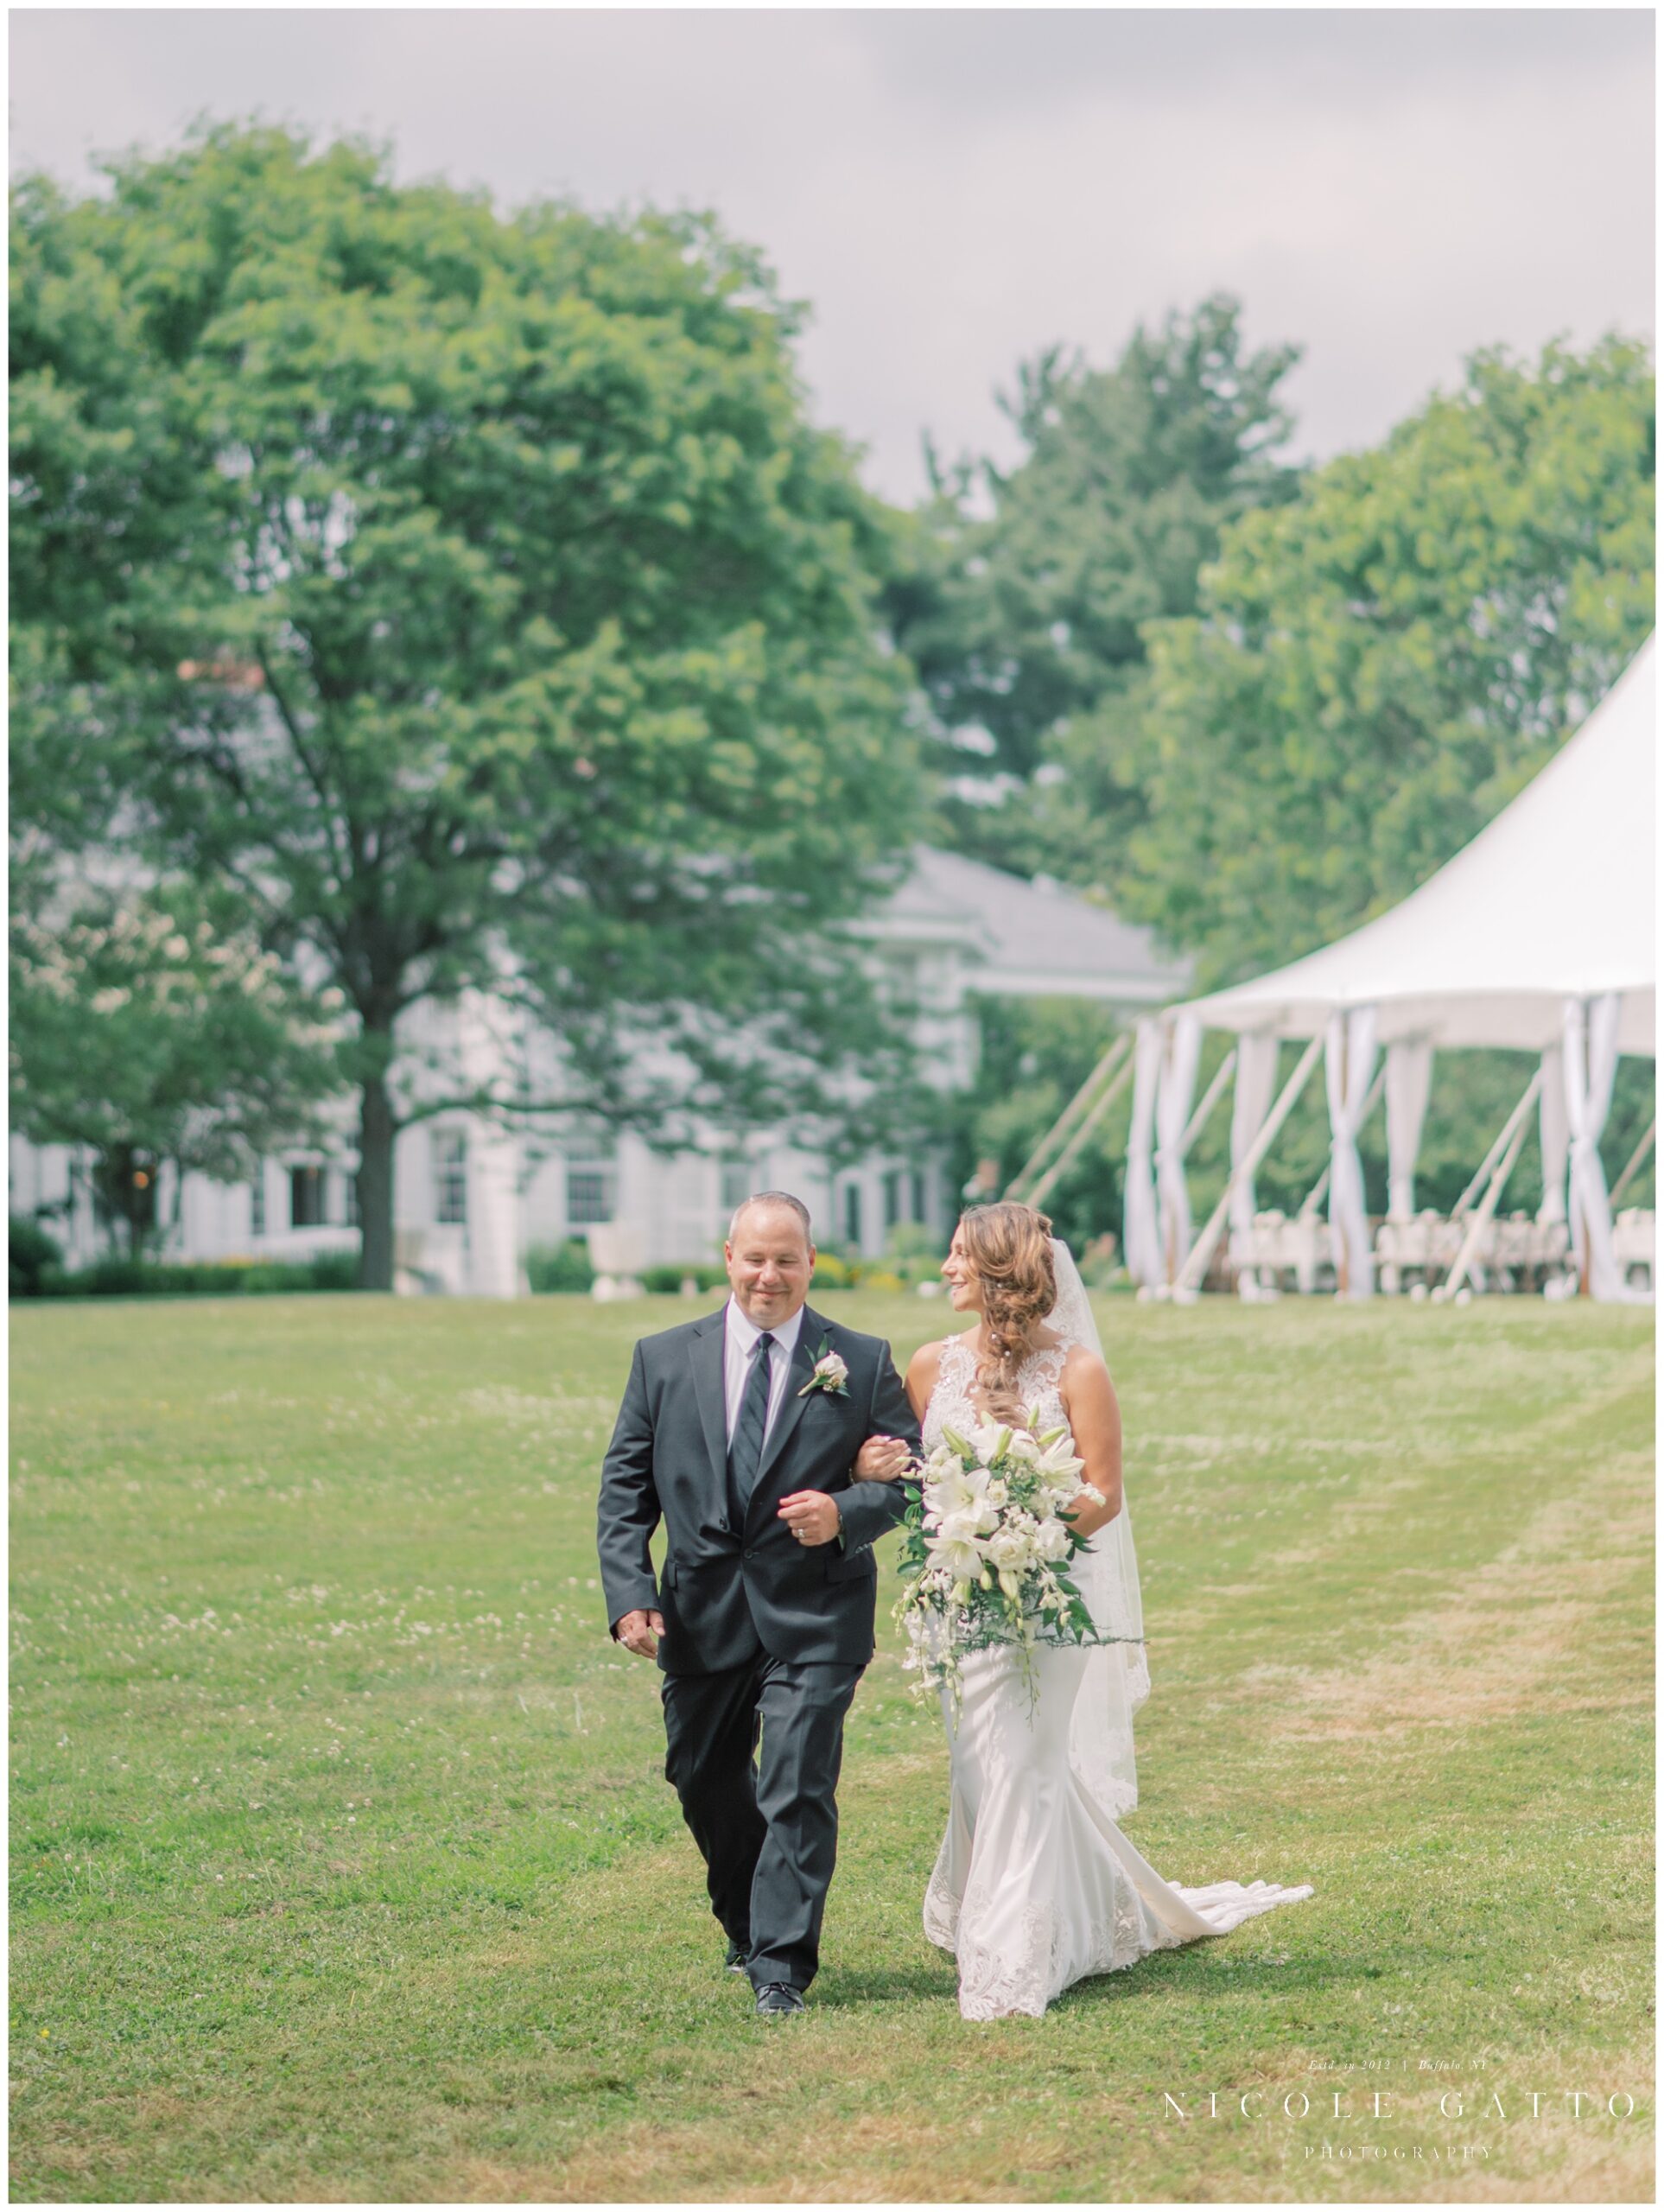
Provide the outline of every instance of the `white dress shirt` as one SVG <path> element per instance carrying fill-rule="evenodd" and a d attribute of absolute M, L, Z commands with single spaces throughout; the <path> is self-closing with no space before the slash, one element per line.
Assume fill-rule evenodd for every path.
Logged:
<path fill-rule="evenodd" d="M 751 1370 L 753 1349 L 763 1331 L 751 1322 L 731 1295 L 725 1310 L 725 1370 L 726 1436 L 731 1446 Z M 803 1308 L 800 1306 L 787 1320 L 769 1328 L 774 1342 L 771 1353 L 771 1389 L 764 1434 L 764 1449 L 784 1398 L 791 1361 L 801 1331 Z"/>

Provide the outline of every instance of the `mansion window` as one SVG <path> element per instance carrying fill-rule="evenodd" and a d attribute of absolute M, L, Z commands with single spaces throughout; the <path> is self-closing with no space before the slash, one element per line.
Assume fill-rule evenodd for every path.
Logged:
<path fill-rule="evenodd" d="M 731 1157 L 723 1158 L 720 1166 L 720 1207 L 726 1219 L 752 1194 L 753 1169 L 751 1162 L 744 1157 Z"/>
<path fill-rule="evenodd" d="M 465 1129 L 440 1129 L 434 1132 L 432 1155 L 434 1179 L 434 1214 L 436 1224 L 466 1226 L 467 1219 L 467 1136 Z"/>
<path fill-rule="evenodd" d="M 923 971 L 921 961 L 917 955 L 892 954 L 885 963 L 882 973 L 887 989 L 886 995 L 893 1009 L 905 1014 L 918 1010 L 922 995 Z"/>
<path fill-rule="evenodd" d="M 263 1237 L 266 1233 L 267 1224 L 264 1162 L 257 1162 L 251 1187 L 250 1231 L 251 1237 Z"/>
<path fill-rule="evenodd" d="M 290 1225 L 294 1230 L 326 1225 L 326 1171 L 319 1166 L 302 1166 L 290 1168 Z"/>
<path fill-rule="evenodd" d="M 853 1182 L 846 1185 L 843 1196 L 843 1233 L 846 1243 L 859 1248 L 861 1241 L 862 1224 L 861 1191 L 859 1184 Z"/>
<path fill-rule="evenodd" d="M 566 1211 L 568 1229 L 609 1223 L 614 1218 L 617 1196 L 617 1168 L 614 1146 L 603 1137 L 591 1136 L 575 1139 L 566 1154 Z"/>

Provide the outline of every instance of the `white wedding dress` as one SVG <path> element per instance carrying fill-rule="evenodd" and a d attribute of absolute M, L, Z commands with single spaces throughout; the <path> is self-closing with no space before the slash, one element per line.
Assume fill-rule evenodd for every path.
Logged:
<path fill-rule="evenodd" d="M 1128 1967 L 1146 1954 L 1222 1934 L 1272 1907 L 1310 1897 L 1312 1888 L 1224 1881 L 1194 1889 L 1168 1885 L 1125 1838 L 1112 1815 L 1136 1799 L 1131 1777 L 1117 1787 L 1092 1754 L 1091 1724 L 1071 1733 L 1077 1698 L 1103 1651 L 1042 1646 L 1035 1651 L 1037 1698 L 1032 1704 L 1018 1653 L 1000 1646 L 964 1656 L 958 1726 L 946 1688 L 942 1694 L 951 1754 L 951 1797 L 947 1827 L 924 1904 L 925 1934 L 958 1961 L 960 2012 L 967 2020 L 1042 2013 L 1075 1980 Z M 948 1341 L 923 1426 L 926 1453 L 941 1443 L 944 1424 L 963 1433 L 981 1418 L 971 1400 L 975 1363 L 966 1335 Z M 1044 1429 L 1066 1421 L 1058 1385 L 1068 1344 L 1032 1355 L 1019 1372 L 1018 1392 L 1026 1405 L 1039 1404 Z"/>

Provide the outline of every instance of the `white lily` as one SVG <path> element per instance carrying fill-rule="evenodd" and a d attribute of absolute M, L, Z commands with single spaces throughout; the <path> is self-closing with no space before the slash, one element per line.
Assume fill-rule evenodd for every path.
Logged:
<path fill-rule="evenodd" d="M 1040 1525 L 1036 1540 L 1037 1548 L 1041 1559 L 1051 1563 L 1067 1557 L 1070 1548 L 1070 1531 L 1063 1522 L 1055 1519 L 1049 1519 Z"/>
<path fill-rule="evenodd" d="M 998 1523 L 1000 1508 L 989 1495 L 991 1478 L 986 1467 L 955 1467 L 930 1486 L 929 1505 L 944 1522 L 950 1518 L 967 1518 L 975 1533 L 986 1532 Z"/>
<path fill-rule="evenodd" d="M 972 1428 L 969 1442 L 977 1459 L 985 1468 L 989 1467 L 1003 1455 L 1010 1441 L 1012 1432 L 1009 1427 L 991 1423 L 981 1423 Z"/>
<path fill-rule="evenodd" d="M 982 1540 L 995 1524 L 994 1521 L 975 1510 L 962 1510 L 938 1516 L 935 1532 L 938 1541 L 946 1543 L 962 1543 L 974 1547 L 980 1554 L 985 1548 Z"/>
<path fill-rule="evenodd" d="M 930 1548 L 932 1562 L 952 1577 L 956 1584 L 968 1585 L 980 1580 L 983 1572 L 982 1554 L 980 1547 L 965 1539 L 944 1537 L 931 1543 Z"/>

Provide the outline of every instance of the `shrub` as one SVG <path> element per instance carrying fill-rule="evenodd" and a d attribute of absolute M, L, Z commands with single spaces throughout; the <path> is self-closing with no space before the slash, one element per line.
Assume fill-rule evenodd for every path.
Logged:
<path fill-rule="evenodd" d="M 906 1223 L 896 1224 L 888 1236 L 884 1264 L 885 1269 L 910 1285 L 939 1277 L 940 1266 L 946 1249 L 935 1233 L 922 1224 Z M 861 1280 L 873 1287 L 885 1287 L 873 1282 L 870 1271 L 863 1271 Z"/>
<path fill-rule="evenodd" d="M 855 1270 L 851 1265 L 833 1253 L 818 1251 L 810 1287 L 816 1289 L 838 1289 L 853 1287 L 855 1281 Z"/>
<path fill-rule="evenodd" d="M 320 1291 L 352 1291 L 359 1287 L 359 1255 L 352 1251 L 338 1251 L 320 1255 L 310 1264 L 314 1289 Z"/>
<path fill-rule="evenodd" d="M 586 1292 L 591 1287 L 594 1274 L 586 1240 L 574 1237 L 555 1245 L 532 1247 L 525 1253 L 525 1266 L 530 1288 L 535 1294 Z"/>
<path fill-rule="evenodd" d="M 13 1215 L 9 1217 L 9 1289 L 13 1299 L 41 1295 L 43 1280 L 48 1270 L 61 1270 L 63 1255 L 60 1245 L 34 1218 Z"/>
<path fill-rule="evenodd" d="M 42 1274 L 40 1294 L 70 1297 L 226 1296 L 352 1291 L 357 1287 L 358 1255 L 351 1252 L 327 1254 L 302 1262 L 254 1261 L 170 1263 L 112 1256 L 80 1269 L 47 1268 Z"/>
<path fill-rule="evenodd" d="M 657 1294 L 679 1294 L 683 1281 L 692 1277 L 702 1294 L 727 1286 L 727 1274 L 723 1267 L 689 1262 L 683 1264 L 664 1263 L 645 1269 L 640 1279 L 647 1292 Z"/>

